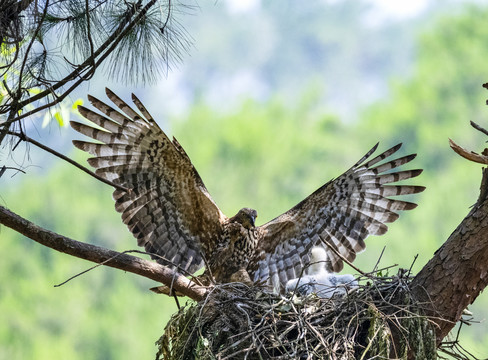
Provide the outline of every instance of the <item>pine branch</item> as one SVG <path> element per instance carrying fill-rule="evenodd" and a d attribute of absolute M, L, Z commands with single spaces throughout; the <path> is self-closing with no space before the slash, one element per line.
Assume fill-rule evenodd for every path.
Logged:
<path fill-rule="evenodd" d="M 73 70 L 61 79 L 54 81 L 42 79 L 39 75 L 36 79 L 40 82 L 39 86 L 45 90 L 31 95 L 27 98 L 23 98 L 28 92 L 24 85 L 24 69 L 27 63 L 27 59 L 32 56 L 31 51 L 31 45 L 37 36 L 32 37 L 26 49 L 21 66 L 20 75 L 14 91 L 9 92 L 11 101 L 0 105 L 0 114 L 8 114 L 7 119 L 0 126 L 0 144 L 13 124 L 39 112 L 56 105 L 62 101 L 75 89 L 82 83 L 90 79 L 103 62 L 122 45 L 127 37 L 148 15 L 150 10 L 157 6 L 159 0 L 150 0 L 142 7 L 142 0 L 127 9 L 115 28 L 102 44 L 95 49 L 93 44 L 90 23 L 89 4 L 88 0 L 85 3 L 85 15 L 87 23 L 87 37 L 89 45 L 89 55 L 78 65 L 71 64 Z M 164 34 L 170 17 L 173 16 L 171 2 L 168 2 L 168 12 L 166 20 L 160 31 Z M 41 106 L 36 106 L 33 110 L 20 112 L 28 105 L 45 99 L 49 101 Z M 41 19 L 33 35 L 35 35 L 42 24 L 50 1 L 46 1 Z M 55 92 L 63 89 L 61 95 Z M 14 55 L 18 56 L 18 48 Z M 68 85 L 67 90 L 63 88 Z M 66 57 L 65 61 L 69 63 Z M 14 65 L 10 63 L 9 67 Z"/>
<path fill-rule="evenodd" d="M 189 279 L 172 271 L 168 268 L 153 261 L 146 260 L 133 256 L 106 249 L 101 247 L 80 242 L 45 229 L 27 220 L 12 212 L 4 207 L 0 206 L 0 223 L 43 245 L 63 253 L 93 262 L 98 264 L 103 263 L 108 266 L 139 275 L 162 283 L 168 286 L 172 286 L 173 289 L 194 300 L 198 301 L 204 298 L 207 290 L 205 287 L 199 286 Z"/>

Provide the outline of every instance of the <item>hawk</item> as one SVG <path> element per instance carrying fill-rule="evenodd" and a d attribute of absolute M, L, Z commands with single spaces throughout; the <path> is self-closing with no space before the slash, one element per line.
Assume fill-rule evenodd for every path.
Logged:
<path fill-rule="evenodd" d="M 339 272 L 343 267 L 343 258 L 353 262 L 357 253 L 365 249 L 364 239 L 369 235 L 383 235 L 387 230 L 387 224 L 398 219 L 398 211 L 414 209 L 417 205 L 411 202 L 388 198 L 392 196 L 418 193 L 426 189 L 422 186 L 390 184 L 418 176 L 423 170 L 392 170 L 415 159 L 415 154 L 394 159 L 390 158 L 401 146 L 401 143 L 370 159 L 377 148 L 377 144 L 346 172 L 322 186 L 290 210 L 261 226 L 255 226 L 256 210 L 244 208 L 231 218 L 223 214 L 211 197 L 197 171 L 183 148 L 175 138 L 171 140 L 160 128 L 138 98 L 132 94 L 132 99 L 139 113 L 107 88 L 106 93 L 118 110 L 89 95 L 88 99 L 99 113 L 78 105 L 79 113 L 98 127 L 71 121 L 73 129 L 99 142 L 73 141 L 76 147 L 93 155 L 87 162 L 96 169 L 97 174 L 131 191 L 124 191 L 116 188 L 113 194 L 116 210 L 121 213 L 122 219 L 137 240 L 157 262 L 172 267 L 182 274 L 188 275 L 205 266 L 206 270 L 217 283 L 237 281 L 260 282 L 276 292 L 283 292 L 288 281 L 299 277 L 310 261 L 312 247 L 322 247 L 328 256 L 324 266 L 328 272 Z"/>

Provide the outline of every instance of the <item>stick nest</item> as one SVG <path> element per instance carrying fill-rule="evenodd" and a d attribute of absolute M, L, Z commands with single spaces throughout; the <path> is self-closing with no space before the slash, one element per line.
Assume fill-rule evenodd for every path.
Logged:
<path fill-rule="evenodd" d="M 171 318 L 157 344 L 159 348 L 156 359 L 340 359 L 400 358 L 436 359 L 435 337 L 432 324 L 419 311 L 420 306 L 411 295 L 408 285 L 410 278 L 403 273 L 392 277 L 369 277 L 358 287 L 344 296 L 321 298 L 313 294 L 301 298 L 291 293 L 285 296 L 272 294 L 259 287 L 249 287 L 240 283 L 229 283 L 215 286 L 204 301 L 188 303 Z"/>

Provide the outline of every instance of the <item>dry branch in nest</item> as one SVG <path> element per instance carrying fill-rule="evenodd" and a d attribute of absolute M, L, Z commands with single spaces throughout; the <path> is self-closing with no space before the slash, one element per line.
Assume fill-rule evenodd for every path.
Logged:
<path fill-rule="evenodd" d="M 410 277 L 400 271 L 396 277 L 372 277 L 346 295 L 329 298 L 321 298 L 314 295 L 299 297 L 292 294 L 285 296 L 271 294 L 258 287 L 249 287 L 239 283 L 217 285 L 202 302 L 188 304 L 172 317 L 159 341 L 157 359 L 337 359 L 401 358 L 436 359 L 436 344 L 433 325 L 421 312 L 422 305 L 415 300 L 409 289 Z"/>
<path fill-rule="evenodd" d="M 474 162 L 482 164 L 488 164 L 488 148 L 484 149 L 481 154 L 479 154 L 473 151 L 470 151 L 457 144 L 451 139 L 449 139 L 449 143 L 451 148 L 458 154 L 468 160 Z M 488 135 L 488 131 L 476 123 L 472 121 L 470 123 L 472 127 L 486 135 Z M 486 84 L 488 88 L 488 83 Z M 488 105 L 488 99 L 487 102 Z"/>

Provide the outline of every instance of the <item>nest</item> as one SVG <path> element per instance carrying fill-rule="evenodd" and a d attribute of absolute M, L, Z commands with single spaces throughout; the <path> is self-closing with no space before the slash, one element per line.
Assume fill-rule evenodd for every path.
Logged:
<path fill-rule="evenodd" d="M 392 277 L 369 277 L 357 288 L 343 296 L 322 298 L 312 295 L 301 297 L 291 294 L 285 296 L 272 294 L 259 287 L 251 287 L 238 283 L 222 284 L 213 288 L 206 299 L 198 303 L 190 303 L 180 309 L 167 324 L 164 335 L 157 342 L 159 349 L 156 359 L 343 359 L 397 358 L 434 359 L 438 357 L 433 326 L 426 317 L 421 315 L 420 307 L 410 293 L 408 285 L 410 278 L 403 273 Z"/>

